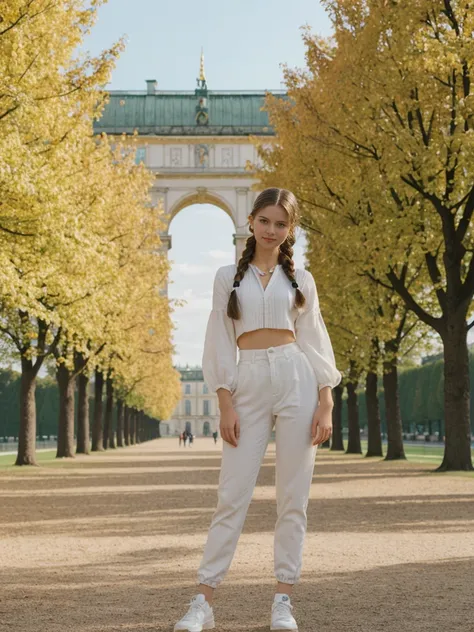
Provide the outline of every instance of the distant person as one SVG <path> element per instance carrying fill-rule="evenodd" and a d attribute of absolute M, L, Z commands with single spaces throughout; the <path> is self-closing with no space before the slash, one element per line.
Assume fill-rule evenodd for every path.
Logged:
<path fill-rule="evenodd" d="M 217 431 L 214 431 L 212 434 L 212 435 L 214 439 L 214 443 L 216 444 L 217 442 L 218 435 Z"/>
<path fill-rule="evenodd" d="M 184 447 L 186 447 L 187 433 L 187 431 L 184 431 L 183 434 L 183 441 Z"/>
<path fill-rule="evenodd" d="M 274 538 L 276 589 L 271 611 L 271 630 L 297 630 L 290 598 L 293 586 L 299 579 L 302 566 L 302 551 L 307 526 L 306 513 L 317 448 L 332 435 L 332 389 L 339 384 L 342 376 L 336 367 L 333 350 L 320 310 L 316 285 L 311 272 L 294 264 L 295 229 L 299 212 L 296 197 L 286 189 L 270 188 L 258 193 L 248 220 L 251 233 L 238 263 L 222 266 L 217 270 L 213 285 L 212 310 L 207 323 L 202 364 L 204 379 L 211 391 L 217 393 L 220 412 L 220 430 L 223 446 L 217 508 L 213 514 L 202 559 L 197 572 L 198 588 L 184 617 L 173 628 L 195 632 L 215 628 L 212 604 L 214 590 L 223 580 L 231 563 L 275 420 L 278 518 Z M 239 350 L 239 360 L 236 366 L 237 346 Z"/>
<path fill-rule="evenodd" d="M 183 438 L 183 436 L 181 432 L 179 434 L 179 446 L 181 446 Z"/>
<path fill-rule="evenodd" d="M 189 447 L 193 447 L 192 446 L 194 439 L 194 435 L 191 433 L 189 433 Z"/>

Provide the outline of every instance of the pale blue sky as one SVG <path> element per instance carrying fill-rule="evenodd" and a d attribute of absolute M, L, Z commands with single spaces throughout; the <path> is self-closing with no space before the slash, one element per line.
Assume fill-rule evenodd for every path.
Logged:
<path fill-rule="evenodd" d="M 108 89 L 144 90 L 146 79 L 157 79 L 159 90 L 194 90 L 199 70 L 201 46 L 204 50 L 207 83 L 210 90 L 282 89 L 282 62 L 292 67 L 305 67 L 304 50 L 300 28 L 308 24 L 313 31 L 323 35 L 329 34 L 329 20 L 318 2 L 314 0 L 244 0 L 226 3 L 215 0 L 170 2 L 166 3 L 149 0 L 110 0 L 99 11 L 99 19 L 84 47 L 95 55 L 125 34 L 127 39 L 126 49 L 119 60 Z M 172 316 L 176 326 L 173 341 L 176 347 L 173 363 L 200 365 L 206 324 L 211 307 L 212 284 L 215 271 L 219 266 L 234 262 L 232 235 L 234 229 L 230 218 L 220 209 L 207 205 L 197 205 L 184 209 L 173 221 L 170 228 L 173 246 L 168 255 L 173 263 L 169 293 L 170 298 L 183 298 L 188 301 L 186 306 L 178 309 Z M 304 266 L 304 235 L 299 230 L 294 261 L 298 267 Z"/>
<path fill-rule="evenodd" d="M 99 10 L 97 23 L 86 43 L 86 49 L 95 54 L 109 46 L 123 35 L 128 39 L 126 49 L 119 60 L 110 85 L 110 89 L 144 89 L 146 79 L 156 79 L 160 90 L 193 90 L 198 72 L 201 47 L 204 48 L 208 86 L 210 90 L 278 89 L 282 80 L 281 63 L 300 67 L 304 67 L 304 51 L 300 28 L 307 23 L 315 33 L 329 35 L 330 22 L 317 0 L 241 0 L 237 2 L 225 2 L 214 0 L 162 2 L 155 0 L 110 0 Z"/>

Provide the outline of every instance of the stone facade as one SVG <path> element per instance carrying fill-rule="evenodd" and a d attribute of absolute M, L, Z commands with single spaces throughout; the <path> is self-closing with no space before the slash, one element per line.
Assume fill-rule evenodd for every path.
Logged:
<path fill-rule="evenodd" d="M 96 133 L 104 132 L 111 135 L 130 135 L 137 131 L 136 162 L 142 162 L 157 176 L 150 195 L 153 203 L 161 205 L 165 213 L 166 226 L 161 235 L 163 250 L 168 251 L 172 245 L 168 227 L 175 215 L 186 206 L 203 203 L 215 205 L 225 211 L 233 221 L 235 229 L 234 236 L 236 263 L 240 257 L 249 234 L 247 218 L 257 194 L 255 177 L 249 165 L 258 164 L 258 156 L 250 136 L 265 137 L 271 143 L 274 132 L 264 109 L 266 91 L 208 91 L 202 60 L 200 73 L 195 91 L 158 91 L 156 80 L 147 80 L 145 91 L 110 91 L 110 98 L 102 117 L 94 123 Z M 288 97 L 284 91 L 272 91 L 273 95 L 283 98 Z"/>
<path fill-rule="evenodd" d="M 219 414 L 218 399 L 216 393 L 211 393 L 205 384 L 201 367 L 187 367 L 175 367 L 181 374 L 182 397 L 170 419 L 161 421 L 160 430 L 162 436 L 176 436 L 187 428 L 195 436 L 211 436 L 215 430 L 219 431 Z"/>

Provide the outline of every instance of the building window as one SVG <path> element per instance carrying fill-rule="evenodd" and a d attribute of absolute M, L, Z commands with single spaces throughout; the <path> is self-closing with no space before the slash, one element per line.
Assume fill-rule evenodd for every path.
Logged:
<path fill-rule="evenodd" d="M 191 401 L 189 400 L 185 400 L 185 414 L 187 415 L 191 415 Z"/>
<path fill-rule="evenodd" d="M 191 386 L 190 384 L 186 384 L 185 387 L 185 394 L 190 394 L 191 392 Z"/>
<path fill-rule="evenodd" d="M 203 405 L 204 405 L 203 409 L 203 413 L 204 415 L 208 415 L 210 414 L 209 409 L 209 400 L 204 400 Z"/>
<path fill-rule="evenodd" d="M 203 394 L 208 394 L 209 391 L 208 390 L 207 384 L 204 383 L 203 386 Z"/>
<path fill-rule="evenodd" d="M 136 149 L 135 158 L 135 162 L 138 166 L 141 162 L 145 163 L 146 159 L 146 148 L 144 147 L 140 147 Z"/>

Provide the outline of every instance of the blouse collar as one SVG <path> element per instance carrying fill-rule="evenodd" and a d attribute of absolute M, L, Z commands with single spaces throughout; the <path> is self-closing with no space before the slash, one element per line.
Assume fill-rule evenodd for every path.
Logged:
<path fill-rule="evenodd" d="M 267 292 L 267 291 L 273 282 L 273 280 L 278 274 L 281 267 L 281 264 L 276 264 L 275 268 L 266 286 L 264 288 L 261 280 L 261 276 L 256 269 L 255 265 L 251 263 L 249 265 L 251 268 L 257 280 L 260 287 L 264 293 Z"/>

